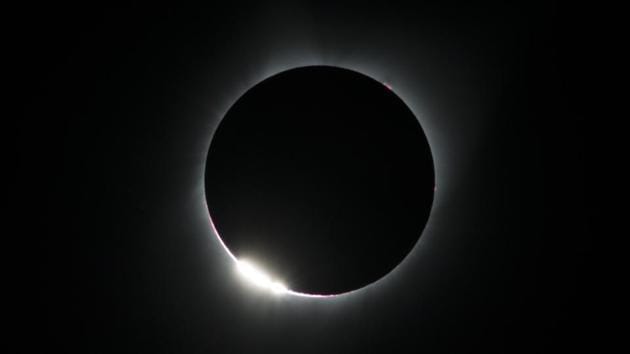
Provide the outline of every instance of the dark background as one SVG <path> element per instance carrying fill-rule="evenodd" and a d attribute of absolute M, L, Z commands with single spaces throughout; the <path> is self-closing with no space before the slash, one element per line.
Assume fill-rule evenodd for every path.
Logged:
<path fill-rule="evenodd" d="M 506 352 L 546 353 L 573 350 L 595 342 L 592 332 L 592 271 L 588 263 L 591 244 L 584 195 L 582 126 L 585 118 L 586 87 L 591 77 L 589 47 L 595 39 L 583 19 L 590 9 L 546 1 L 519 5 L 432 3 L 409 6 L 360 4 L 344 6 L 289 2 L 188 10 L 134 6 L 123 8 L 38 7 L 16 10 L 10 36 L 12 64 L 7 68 L 19 78 L 15 86 L 21 114 L 16 131 L 17 186 L 20 239 L 25 241 L 22 279 L 26 290 L 24 322 L 30 338 L 21 349 L 75 353 L 146 352 L 160 353 L 339 352 L 423 352 L 427 353 Z M 202 199 L 203 164 L 211 130 L 237 95 L 267 75 L 306 62 L 346 66 L 391 83 L 418 114 L 436 154 L 438 194 L 427 232 L 415 250 L 392 275 L 365 291 L 330 301 L 272 297 L 253 290 L 238 280 L 208 226 Z"/>

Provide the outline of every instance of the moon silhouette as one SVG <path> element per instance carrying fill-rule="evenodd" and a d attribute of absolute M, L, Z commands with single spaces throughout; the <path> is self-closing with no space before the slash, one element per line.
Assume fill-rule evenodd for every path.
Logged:
<path fill-rule="evenodd" d="M 224 245 L 236 259 L 251 261 L 295 293 L 325 295 L 335 295 L 359 289 L 382 278 L 397 266 L 410 252 L 422 234 L 429 217 L 434 196 L 435 174 L 431 150 L 418 119 L 389 86 L 353 70 L 328 66 L 309 66 L 291 69 L 267 78 L 244 93 L 230 108 L 214 132 L 207 156 L 205 175 L 205 192 L 211 220 Z"/>

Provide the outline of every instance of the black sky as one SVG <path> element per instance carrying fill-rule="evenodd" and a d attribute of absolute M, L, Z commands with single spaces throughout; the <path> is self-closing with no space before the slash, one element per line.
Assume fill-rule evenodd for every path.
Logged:
<path fill-rule="evenodd" d="M 150 352 L 155 353 L 236 353 L 265 352 L 328 353 L 403 352 L 446 353 L 561 352 L 590 343 L 591 294 L 590 239 L 584 196 L 582 126 L 586 117 L 579 104 L 587 99 L 580 87 L 589 79 L 588 54 L 583 48 L 593 41 L 581 20 L 585 11 L 550 2 L 516 5 L 435 3 L 412 6 L 378 5 L 336 6 L 292 2 L 189 10 L 135 6 L 117 9 L 61 7 L 19 10 L 13 37 L 20 83 L 16 87 L 22 112 L 16 135 L 18 183 L 26 249 L 36 272 L 23 277 L 29 288 L 27 328 L 33 339 L 24 345 L 70 353 Z M 206 210 L 201 209 L 204 162 L 211 132 L 232 102 L 251 85 L 278 71 L 309 63 L 345 66 L 390 83 L 420 118 L 435 154 L 438 188 L 433 216 L 422 240 L 398 270 L 370 290 L 332 301 L 275 298 L 250 289 L 239 280 L 208 227 Z"/>

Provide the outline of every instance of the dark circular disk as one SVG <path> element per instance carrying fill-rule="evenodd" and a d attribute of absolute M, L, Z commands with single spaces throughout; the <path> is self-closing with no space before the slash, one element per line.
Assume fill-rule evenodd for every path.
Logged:
<path fill-rule="evenodd" d="M 205 175 L 205 189 L 209 213 L 220 238 L 237 259 L 249 259 L 294 291 L 309 294 L 338 294 L 358 289 L 379 279 L 396 267 L 413 248 L 427 223 L 433 200 L 435 180 L 433 160 L 427 139 L 417 119 L 401 99 L 383 84 L 356 71 L 328 66 L 308 66 L 288 70 L 267 78 L 250 89 L 233 104 L 214 132 L 208 154 Z"/>

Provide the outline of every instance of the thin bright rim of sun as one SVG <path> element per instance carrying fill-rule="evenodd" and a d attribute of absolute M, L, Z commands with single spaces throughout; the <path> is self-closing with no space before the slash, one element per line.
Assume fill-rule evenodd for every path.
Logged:
<path fill-rule="evenodd" d="M 298 292 L 290 289 L 290 284 L 286 284 L 270 275 L 250 260 L 244 259 L 238 259 L 230 250 L 224 242 L 216 228 L 212 219 L 207 202 L 204 197 L 203 202 L 205 205 L 206 214 L 211 228 L 222 247 L 234 263 L 236 272 L 245 281 L 254 285 L 262 290 L 277 296 L 290 295 L 305 298 L 325 299 L 336 298 L 358 292 L 377 283 L 385 277 L 383 277 L 363 287 L 345 292 L 336 294 L 315 294 Z M 335 64 L 327 64 L 306 62 L 298 64 L 284 65 L 280 69 L 276 68 L 269 71 L 262 75 L 260 75 L 263 79 L 254 80 L 251 84 L 246 86 L 248 88 L 261 81 L 278 73 L 296 68 L 317 65 L 329 65 L 352 70 L 363 74 L 373 78 L 381 75 L 377 75 L 367 74 L 373 70 L 350 69 L 349 67 Z M 390 81 L 379 81 L 389 90 L 394 92 L 406 102 L 408 101 L 401 96 L 401 92 L 395 91 Z M 404 259 L 393 269 L 389 272 L 391 273 L 403 263 Z M 408 107 L 415 112 L 414 105 Z M 427 134 L 427 139 L 431 139 Z M 434 186 L 434 191 L 438 188 Z M 414 113 L 417 118 L 419 116 Z"/>

